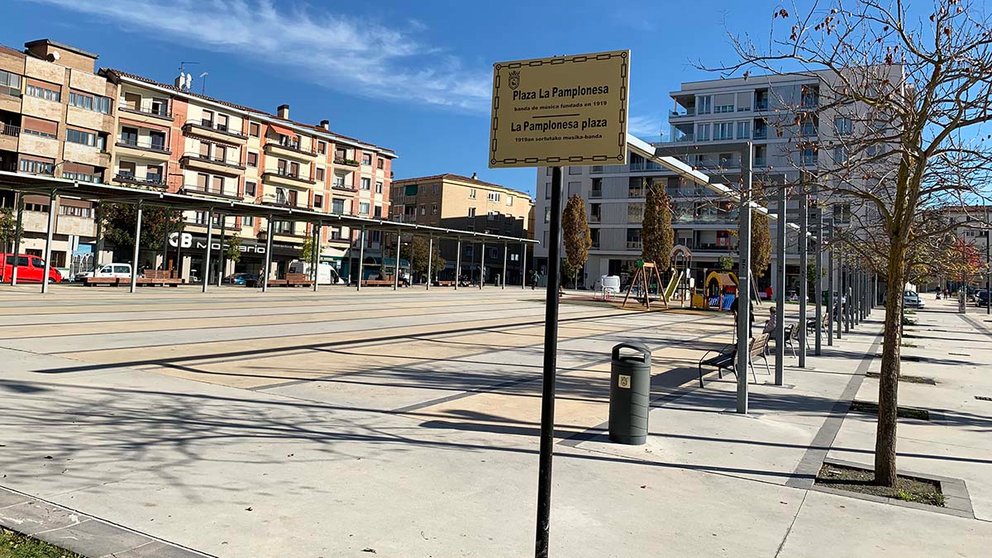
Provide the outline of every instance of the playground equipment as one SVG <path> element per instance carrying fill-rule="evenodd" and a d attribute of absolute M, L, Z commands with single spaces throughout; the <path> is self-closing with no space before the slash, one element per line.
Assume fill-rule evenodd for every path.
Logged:
<path fill-rule="evenodd" d="M 684 306 L 685 302 L 689 297 L 692 288 L 691 281 L 691 264 L 693 255 L 690 249 L 686 246 L 680 244 L 673 247 L 670 253 L 670 260 L 672 267 L 672 278 L 665 292 L 668 299 L 672 300 L 677 293 L 680 303 L 680 307 Z"/>
<path fill-rule="evenodd" d="M 643 294 L 643 302 L 646 308 L 650 309 L 649 279 L 648 275 L 657 282 L 660 298 L 667 309 L 669 307 L 668 300 L 668 296 L 662 286 L 663 285 L 660 274 L 655 264 L 651 262 L 643 262 L 639 261 L 637 270 L 628 288 L 621 307 L 625 308 L 633 289 L 637 286 Z"/>

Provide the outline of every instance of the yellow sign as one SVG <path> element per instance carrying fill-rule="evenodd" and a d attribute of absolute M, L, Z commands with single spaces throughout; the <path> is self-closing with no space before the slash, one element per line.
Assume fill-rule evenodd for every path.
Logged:
<path fill-rule="evenodd" d="M 577 166 L 599 164 L 624 164 L 626 160 L 630 52 L 625 50 L 599 53 L 497 63 L 494 67 L 489 167 Z"/>

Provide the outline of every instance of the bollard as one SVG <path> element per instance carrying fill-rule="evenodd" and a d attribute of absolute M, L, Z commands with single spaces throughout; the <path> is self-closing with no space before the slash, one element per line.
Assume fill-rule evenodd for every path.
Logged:
<path fill-rule="evenodd" d="M 609 419 L 609 437 L 612 441 L 625 444 L 636 445 L 645 444 L 647 437 L 651 374 L 651 352 L 645 345 L 637 343 L 622 343 L 612 347 Z M 620 351 L 625 348 L 640 352 L 639 356 L 634 357 L 630 356 L 620 357 Z"/>

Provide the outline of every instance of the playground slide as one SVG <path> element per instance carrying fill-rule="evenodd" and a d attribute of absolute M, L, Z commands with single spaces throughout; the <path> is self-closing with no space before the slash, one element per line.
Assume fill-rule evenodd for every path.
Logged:
<path fill-rule="evenodd" d="M 682 273 L 681 271 L 673 273 L 668 285 L 666 287 L 664 292 L 666 300 L 672 300 L 673 297 L 682 277 Z"/>

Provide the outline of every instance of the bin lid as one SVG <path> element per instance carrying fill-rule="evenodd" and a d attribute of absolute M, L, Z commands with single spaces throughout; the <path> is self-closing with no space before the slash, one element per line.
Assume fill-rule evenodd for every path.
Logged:
<path fill-rule="evenodd" d="M 645 364 L 651 361 L 651 350 L 644 344 L 636 342 L 626 342 L 615 345 L 612 350 L 612 361 L 620 361 L 621 359 L 619 354 L 621 349 L 630 349 L 641 353 L 641 358 Z"/>

